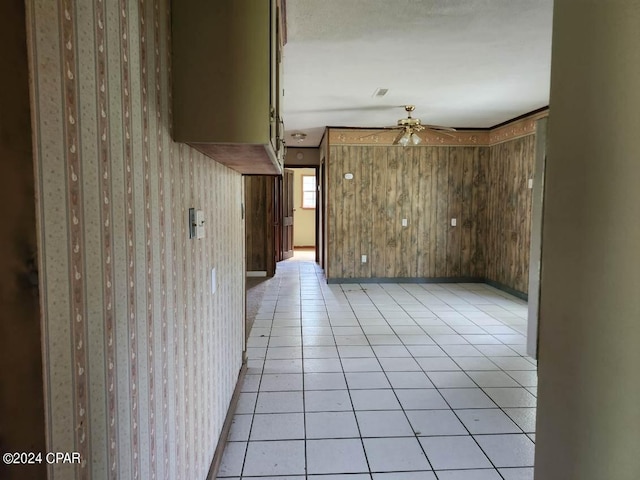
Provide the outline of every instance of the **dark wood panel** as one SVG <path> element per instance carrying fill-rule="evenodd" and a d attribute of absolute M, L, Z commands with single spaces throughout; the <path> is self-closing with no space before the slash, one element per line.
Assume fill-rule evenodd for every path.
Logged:
<path fill-rule="evenodd" d="M 335 147 L 331 146 L 329 150 L 327 179 L 328 181 L 328 206 L 327 213 L 328 231 L 327 248 L 328 256 L 327 260 L 328 266 L 327 277 L 342 278 L 342 240 L 341 236 L 342 220 L 343 220 L 341 207 L 342 201 L 342 191 L 343 183 L 341 180 L 343 157 L 342 147 Z"/>
<path fill-rule="evenodd" d="M 360 156 L 357 170 L 359 174 L 360 180 L 358 184 L 358 191 L 356 195 L 356 220 L 359 224 L 360 235 L 359 248 L 355 258 L 356 270 L 356 277 L 361 278 L 367 278 L 371 277 L 371 259 L 369 258 L 372 247 L 373 240 L 372 235 L 372 227 L 374 220 L 374 215 L 372 201 L 373 190 L 371 185 L 373 173 L 373 152 L 369 149 L 357 149 Z M 363 263 L 361 260 L 363 255 L 367 255 L 367 261 Z"/>
<path fill-rule="evenodd" d="M 386 241 L 387 231 L 386 227 L 387 207 L 387 183 L 389 180 L 387 172 L 387 160 L 388 150 L 384 148 L 369 149 L 372 153 L 372 173 L 371 198 L 373 212 L 371 229 L 372 233 L 372 249 L 369 253 L 368 259 L 370 263 L 371 273 L 371 277 L 382 277 L 386 275 L 385 263 Z"/>
<path fill-rule="evenodd" d="M 246 267 L 248 271 L 266 271 L 268 276 L 275 275 L 275 252 L 276 248 L 274 234 L 274 201 L 275 177 L 269 176 L 246 176 L 245 181 L 245 235 Z"/>
<path fill-rule="evenodd" d="M 434 148 L 426 151 L 429 161 L 428 171 L 430 171 L 429 192 L 428 196 L 425 194 L 424 200 L 428 202 L 428 209 L 430 217 L 429 226 L 426 233 L 428 240 L 429 252 L 429 268 L 425 271 L 428 277 L 435 277 L 436 273 L 437 257 L 436 253 L 437 247 L 437 229 L 438 221 L 437 210 L 438 188 L 438 150 Z"/>
<path fill-rule="evenodd" d="M 236 171 L 243 174 L 270 175 L 282 174 L 282 169 L 271 146 L 269 145 L 222 144 L 206 143 L 196 143 L 190 142 L 189 145 L 200 152 Z"/>
<path fill-rule="evenodd" d="M 431 179 L 431 161 L 426 151 L 417 151 L 414 157 L 415 187 L 414 198 L 420 198 L 423 200 L 412 202 L 414 206 L 412 220 L 416 240 L 415 277 L 420 272 L 428 272 L 429 268 L 430 249 L 429 234 L 431 211 L 430 183 Z"/>
<path fill-rule="evenodd" d="M 472 258 L 471 277 L 485 277 L 485 246 L 487 239 L 487 204 L 488 200 L 487 183 L 487 167 L 489 148 L 478 148 L 473 160 L 474 167 L 473 178 L 472 198 L 473 204 L 473 214 L 475 218 L 474 228 L 472 228 L 472 238 L 475 237 L 473 242 L 474 254 Z"/>
<path fill-rule="evenodd" d="M 337 278 L 470 276 L 473 254 L 477 237 L 473 217 L 474 170 L 482 147 L 430 147 L 418 148 L 337 146 L 330 149 L 330 197 L 329 230 L 339 234 L 329 234 L 329 249 L 331 253 L 330 278 Z M 354 180 L 344 180 L 344 173 L 354 173 Z M 459 221 L 455 228 L 449 224 L 453 215 Z M 361 255 L 368 255 L 367 263 L 361 263 Z M 402 219 L 407 219 L 407 227 L 402 226 Z"/>
<path fill-rule="evenodd" d="M 423 202 L 413 201 L 417 198 L 421 198 L 419 187 L 420 187 L 419 177 L 420 173 L 420 150 L 411 150 L 409 158 L 410 164 L 410 175 L 408 176 L 409 188 L 408 207 L 409 225 L 407 249 L 408 253 L 407 257 L 408 273 L 409 277 L 416 277 L 418 272 L 417 265 L 417 260 L 420 250 L 420 246 L 418 240 L 418 234 L 420 218 L 417 209 Z M 415 254 L 410 254 L 417 248 Z"/>
<path fill-rule="evenodd" d="M 464 220 L 462 216 L 462 192 L 463 170 L 463 149 L 448 149 L 444 154 L 448 154 L 448 219 L 446 266 L 446 276 L 451 277 L 457 277 L 461 276 L 461 232 L 463 228 Z M 456 226 L 451 226 L 451 220 L 456 218 Z"/>
<path fill-rule="evenodd" d="M 398 158 L 398 167 L 396 171 L 397 179 L 396 208 L 396 224 L 398 231 L 396 250 L 396 277 L 409 277 L 408 261 L 408 233 L 410 228 L 410 221 L 408 207 L 410 200 L 410 183 L 412 179 L 409 157 L 412 153 L 411 149 L 396 150 L 402 153 Z M 403 226 L 403 220 L 407 220 L 407 227 Z"/>
<path fill-rule="evenodd" d="M 0 117 L 0 219 L 0 304 L 3 308 L 0 323 L 0 446 L 1 452 L 44 452 L 48 446 L 47 441 L 43 372 L 42 329 L 40 304 L 47 304 L 38 291 L 38 261 L 36 207 L 43 204 L 44 198 L 36 202 L 33 183 L 39 181 L 34 175 L 34 166 L 30 109 L 25 2 L 5 1 L 0 4 L 0 22 L 2 30 L 0 53 L 5 73 L 1 78 L 0 101 L 2 113 Z M 3 462 L 0 466 L 0 478 L 8 480 L 26 480 L 47 478 L 46 463 L 31 465 L 8 465 Z M 52 325 L 64 324 L 52 320 Z M 58 247 L 64 252 L 64 243 Z"/>
<path fill-rule="evenodd" d="M 388 150 L 387 161 L 387 201 L 386 208 L 387 214 L 385 218 L 386 230 L 386 241 L 385 260 L 384 277 L 396 277 L 396 250 L 399 234 L 397 224 L 397 196 L 398 166 L 398 154 L 400 150 L 396 148 Z"/>
<path fill-rule="evenodd" d="M 526 292 L 530 227 L 531 194 L 527 184 L 532 175 L 534 136 L 530 135 L 490 147 L 482 146 L 441 147 L 429 146 L 414 147 L 339 145 L 331 146 L 328 161 L 328 226 L 329 278 L 381 278 L 460 277 L 487 278 L 519 291 Z M 344 173 L 353 173 L 354 180 L 344 180 Z M 361 263 L 361 255 L 368 255 L 367 263 Z M 451 218 L 457 218 L 457 226 L 451 226 Z M 401 220 L 406 218 L 409 224 L 403 228 Z"/>
<path fill-rule="evenodd" d="M 474 269 L 473 260 L 475 239 L 473 234 L 476 221 L 476 217 L 474 213 L 473 196 L 473 185 L 474 163 L 475 147 L 464 147 L 462 151 L 461 166 L 462 164 L 461 191 L 461 214 L 460 233 L 461 237 L 460 250 L 460 262 L 461 266 L 469 265 L 470 272 Z"/>
<path fill-rule="evenodd" d="M 342 214 L 343 218 L 341 231 L 342 253 L 343 251 L 342 264 L 343 278 L 351 278 L 355 276 L 354 268 L 355 266 L 354 257 L 356 240 L 359 245 L 358 230 L 355 221 L 357 216 L 356 211 L 355 193 L 356 185 L 360 180 L 355 172 L 353 167 L 357 164 L 357 147 L 342 147 L 342 153 L 343 168 L 341 179 L 343 184 L 342 207 Z M 352 179 L 345 178 L 345 174 L 349 174 L 354 175 Z"/>
<path fill-rule="evenodd" d="M 528 181 L 533 175 L 535 136 L 530 135 L 490 147 L 487 175 L 488 180 L 487 184 L 486 229 L 483 245 L 485 249 L 485 277 L 520 292 L 526 293 L 528 289 L 529 255 L 531 227 L 531 210 L 532 190 L 528 188 Z"/>
<path fill-rule="evenodd" d="M 439 277 L 447 277 L 447 236 L 449 228 L 448 207 L 449 179 L 448 181 L 448 153 L 446 148 L 437 148 L 436 191 L 436 244 L 435 253 L 436 255 L 434 276 Z"/>

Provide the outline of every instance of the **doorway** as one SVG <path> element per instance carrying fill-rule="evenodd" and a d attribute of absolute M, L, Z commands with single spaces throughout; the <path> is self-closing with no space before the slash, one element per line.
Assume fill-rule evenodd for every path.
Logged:
<path fill-rule="evenodd" d="M 318 196 L 318 191 L 317 170 L 313 167 L 297 167 L 286 170 L 291 171 L 293 179 L 293 242 L 294 258 L 298 259 L 315 260 L 316 256 L 316 231 Z"/>

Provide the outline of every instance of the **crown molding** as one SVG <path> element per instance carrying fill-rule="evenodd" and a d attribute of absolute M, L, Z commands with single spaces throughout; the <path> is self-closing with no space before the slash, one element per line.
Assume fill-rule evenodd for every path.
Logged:
<path fill-rule="evenodd" d="M 537 121 L 541 118 L 548 116 L 548 110 L 546 110 L 492 129 L 478 130 L 461 130 L 454 132 L 441 133 L 428 129 L 417 133 L 424 142 L 416 147 L 424 146 L 491 146 L 528 135 L 535 134 Z M 398 134 L 398 130 L 384 129 L 350 128 L 343 128 L 327 127 L 328 138 L 330 145 L 369 146 L 390 146 Z M 416 148 L 415 146 L 406 148 Z"/>

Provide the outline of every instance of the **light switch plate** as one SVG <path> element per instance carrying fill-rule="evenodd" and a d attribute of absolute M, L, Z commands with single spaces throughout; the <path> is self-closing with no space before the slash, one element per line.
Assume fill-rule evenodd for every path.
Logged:
<path fill-rule="evenodd" d="M 533 188 L 533 180 L 531 177 L 528 181 L 528 188 L 531 189 Z"/>
<path fill-rule="evenodd" d="M 452 218 L 451 221 L 451 226 L 454 226 L 454 228 L 457 224 L 457 220 L 456 218 Z"/>
<path fill-rule="evenodd" d="M 195 238 L 200 239 L 205 237 L 204 222 L 205 224 L 204 216 L 204 212 L 201 210 L 197 210 L 194 208 L 189 208 L 188 212 L 189 232 L 189 238 Z"/>
<path fill-rule="evenodd" d="M 361 263 L 366 263 L 367 261 L 367 255 L 361 255 Z"/>
<path fill-rule="evenodd" d="M 406 219 L 402 219 L 402 226 L 404 227 L 408 226 L 408 219 L 404 218 Z"/>
<path fill-rule="evenodd" d="M 196 210 L 195 214 L 196 226 L 196 238 L 200 239 L 205 237 L 204 222 L 205 224 L 204 216 L 204 212 L 201 210 Z"/>

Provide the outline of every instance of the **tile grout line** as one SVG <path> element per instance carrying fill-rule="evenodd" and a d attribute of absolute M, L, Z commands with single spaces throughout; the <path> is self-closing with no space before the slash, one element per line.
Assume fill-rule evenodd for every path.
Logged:
<path fill-rule="evenodd" d="M 328 314 L 329 322 L 329 326 L 331 329 L 334 342 L 336 346 L 336 354 L 341 366 L 342 374 L 345 384 L 347 395 L 348 395 L 351 407 L 351 411 L 356 424 L 360 441 L 367 466 L 369 477 L 372 478 L 372 472 L 366 448 L 364 444 L 364 440 L 360 426 L 360 423 L 356 414 L 355 407 L 353 403 L 353 399 L 351 394 L 351 390 L 348 383 L 344 366 L 336 340 L 336 336 L 333 330 L 330 317 Z M 340 285 L 340 289 L 345 298 L 344 291 Z"/>
<path fill-rule="evenodd" d="M 337 301 L 329 301 L 329 305 L 335 305 L 339 317 L 339 313 L 346 305 L 350 309 L 354 316 L 354 320 L 366 340 L 366 345 L 372 352 L 372 356 L 362 358 L 375 358 L 385 378 L 389 383 L 394 396 L 411 428 L 413 429 L 404 406 L 400 401 L 395 388 L 391 383 L 388 375 L 392 370 L 384 368 L 382 364 L 381 359 L 380 354 L 376 351 L 374 347 L 382 347 L 386 345 L 372 344 L 368 336 L 374 334 L 366 334 L 363 327 L 368 325 L 363 325 L 359 316 L 361 310 L 358 303 L 352 303 L 353 298 L 343 286 L 340 286 L 340 299 L 333 299 Z M 368 371 L 358 372 L 359 371 L 349 372 L 345 371 L 345 366 L 342 360 L 350 357 L 344 357 L 338 348 L 342 346 L 347 347 L 351 345 L 337 345 L 337 335 L 331 322 L 331 318 L 327 304 L 328 299 L 326 295 L 327 289 L 322 288 L 320 278 L 322 274 L 321 270 L 314 266 L 315 268 L 308 270 L 313 273 L 317 283 L 319 288 L 319 293 L 323 299 L 324 309 L 326 313 L 328 326 L 331 330 L 331 337 L 333 340 L 333 348 L 335 348 L 335 354 L 340 364 L 347 392 L 351 405 L 351 411 L 354 416 L 360 437 L 361 443 L 369 470 L 369 475 L 371 475 L 371 469 L 364 444 L 364 440 L 353 401 L 351 389 L 347 381 L 347 373 L 365 373 Z M 306 475 L 310 475 L 307 462 L 307 429 L 306 417 L 307 413 L 306 396 L 306 384 L 305 379 L 306 371 L 305 366 L 304 321 L 303 316 L 304 308 L 303 291 L 304 289 L 303 272 L 299 265 L 295 265 L 299 283 L 299 290 L 298 294 L 299 300 L 299 329 L 301 341 L 300 354 L 300 358 L 302 373 L 303 414 L 304 428 L 305 454 L 305 467 Z M 402 325 L 391 325 L 386 317 L 394 314 L 385 312 L 379 309 L 379 304 L 375 303 L 380 299 L 375 299 L 365 291 L 365 294 L 370 303 L 385 322 L 387 327 L 391 329 L 394 333 L 393 337 L 397 338 L 401 343 L 392 346 L 400 346 L 407 350 L 408 356 L 403 358 L 409 358 L 421 368 L 417 371 L 429 378 L 428 371 L 420 364 L 416 359 L 424 357 L 418 357 L 408 348 L 415 345 L 405 343 L 406 339 L 401 338 L 399 333 L 402 329 L 396 329 L 393 327 L 402 327 Z M 258 391 L 252 417 L 249 436 L 251 433 L 256 415 L 257 413 L 257 397 L 259 396 L 262 385 L 263 377 L 266 373 L 267 365 L 267 359 L 270 348 L 277 348 L 277 346 L 272 346 L 271 341 L 273 330 L 276 321 L 278 300 L 280 302 L 280 285 L 283 283 L 281 278 L 278 289 L 278 295 L 271 322 L 269 339 L 265 348 L 265 356 L 258 384 Z M 434 342 L 434 346 L 436 346 L 446 354 L 442 358 L 447 358 L 460 368 L 459 372 L 463 373 L 477 389 L 487 395 L 483 387 L 480 387 L 478 383 L 473 378 L 468 375 L 468 372 L 473 372 L 476 370 L 465 370 L 456 358 L 463 358 L 459 355 L 453 356 L 443 349 L 441 344 Z M 508 373 L 519 371 L 526 372 L 535 370 L 508 370 L 496 364 L 497 369 L 487 370 L 478 370 L 478 372 L 499 372 L 507 376 L 520 386 L 514 387 L 485 387 L 488 388 L 508 388 L 524 390 L 531 394 L 531 392 L 515 377 Z M 419 324 L 413 316 L 411 311 L 406 310 L 394 295 L 396 292 L 390 292 L 382 288 L 384 295 L 394 302 L 412 322 L 420 328 L 429 339 L 432 336 L 424 329 L 424 325 Z M 498 341 L 500 345 L 504 346 L 512 350 L 510 345 L 504 343 L 492 334 L 483 329 L 481 325 L 477 325 L 471 318 L 466 317 L 464 311 L 458 311 L 455 305 L 448 304 L 443 299 L 437 299 L 442 302 L 455 312 Z M 461 422 L 460 418 L 447 399 L 443 397 L 444 403 L 448 405 L 450 410 L 461 423 L 469 436 L 473 437 L 475 443 L 487 458 L 496 471 L 497 471 L 493 462 L 487 455 L 463 422 Z M 431 310 L 428 306 L 422 303 L 422 299 L 414 294 L 415 292 L 410 291 L 402 286 L 399 287 L 405 293 L 411 296 L 422 306 L 428 310 Z M 496 409 L 500 411 L 509 418 L 524 435 L 531 440 L 529 436 L 519 424 L 516 424 L 510 416 L 504 412 L 503 408 L 496 404 Z M 455 325 L 448 323 L 446 319 L 441 319 L 436 312 L 433 312 L 436 318 L 445 324 L 463 338 L 464 333 L 460 333 L 455 330 Z M 459 297 L 470 305 L 475 306 L 457 292 L 443 287 L 449 293 Z M 244 470 L 250 440 L 248 438 L 242 468 Z M 511 328 L 511 325 L 507 325 L 503 320 L 494 319 L 506 328 Z M 514 350 L 514 357 L 526 359 L 525 356 Z M 486 434 L 478 434 L 478 436 L 489 435 L 507 435 L 508 433 L 490 433 Z M 493 364 L 492 360 L 488 359 L 484 352 L 479 352 L 483 355 L 476 357 L 485 359 Z M 474 291 L 463 289 L 467 291 L 462 294 L 469 293 L 472 295 L 476 295 Z M 435 435 L 427 437 L 446 437 L 451 435 Z M 440 394 L 440 388 L 433 385 L 435 391 Z M 423 454 L 432 468 L 431 463 L 426 453 Z M 525 465 L 520 467 L 504 467 L 507 468 L 530 468 Z M 432 293 L 425 289 L 426 294 L 434 295 Z M 474 348 L 478 345 L 467 343 Z M 406 438 L 417 438 L 416 434 L 412 437 L 404 437 Z M 370 437 L 373 438 L 391 438 L 389 437 Z M 493 305 L 503 308 L 502 306 L 494 303 Z M 491 314 L 480 310 L 487 315 L 492 316 Z M 489 397 L 492 403 L 495 403 L 494 399 Z M 422 445 L 418 440 L 419 444 L 424 453 Z M 290 327 L 284 323 L 282 327 Z M 438 474 L 432 469 L 434 476 Z M 443 409 L 427 409 L 430 410 L 445 410 Z M 340 301 L 343 297 L 346 303 Z M 320 360 L 325 357 L 319 357 L 316 359 Z M 400 372 L 405 372 L 408 370 L 400 370 Z M 461 388 L 473 388 L 471 387 L 458 387 Z M 512 407 L 515 408 L 527 408 L 525 407 Z M 412 335 L 409 333 L 401 335 Z M 535 363 L 531 365 L 535 368 Z M 320 371 L 315 373 L 324 373 Z M 394 437 L 398 439 L 403 437 Z M 367 410 L 358 410 L 361 411 L 369 411 Z"/>
<path fill-rule="evenodd" d="M 386 379 L 390 386 L 394 396 L 399 405 L 402 412 L 414 435 L 406 438 L 415 438 L 430 468 L 436 478 L 437 478 L 437 474 L 434 469 L 433 465 L 417 435 L 414 428 L 409 419 L 404 406 L 400 400 L 393 385 L 390 380 L 386 370 L 383 367 L 379 357 L 374 348 L 370 345 L 374 355 L 379 364 Z M 387 320 L 377 306 L 376 307 L 388 324 Z M 373 301 L 365 289 L 365 295 Z M 411 352 L 407 349 L 413 360 L 416 361 Z M 405 349 L 407 348 L 403 341 L 402 345 Z M 428 377 L 425 372 L 425 376 Z"/>
<path fill-rule="evenodd" d="M 440 394 L 449 407 L 452 412 L 468 433 L 480 450 L 484 455 L 501 478 L 505 479 L 492 460 L 479 443 L 473 434 L 469 430 L 466 424 L 462 420 L 447 398 Z M 490 396 L 477 384 L 473 378 L 468 375 L 465 370 L 460 370 L 486 395 L 487 395 L 500 411 L 509 418 L 511 418 Z M 521 427 L 511 420 L 522 432 L 526 436 L 528 437 Z M 440 389 L 434 384 L 435 389 L 440 393 Z M 489 435 L 505 435 L 503 434 L 486 434 Z M 451 307 L 456 311 L 455 307 Z M 454 359 L 449 356 L 452 360 Z"/>

